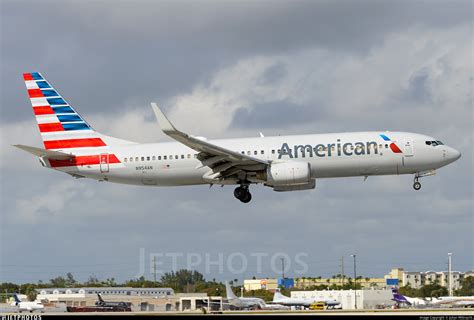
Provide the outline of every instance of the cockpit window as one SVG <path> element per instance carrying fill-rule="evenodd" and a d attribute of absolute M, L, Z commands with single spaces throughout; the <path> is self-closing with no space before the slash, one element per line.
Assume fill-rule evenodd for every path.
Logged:
<path fill-rule="evenodd" d="M 425 141 L 426 146 L 427 145 L 430 145 L 434 147 L 440 145 L 445 145 L 440 141 Z"/>

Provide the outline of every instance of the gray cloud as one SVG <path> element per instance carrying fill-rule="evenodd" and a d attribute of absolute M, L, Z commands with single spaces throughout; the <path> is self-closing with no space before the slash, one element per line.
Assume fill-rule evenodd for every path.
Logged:
<path fill-rule="evenodd" d="M 11 281 L 35 281 L 71 271 L 83 281 L 92 273 L 100 277 L 132 278 L 137 272 L 140 247 L 149 252 L 247 253 L 265 252 L 308 253 L 309 276 L 338 274 L 340 256 L 357 252 L 361 274 L 380 276 L 399 265 L 411 270 L 445 269 L 446 252 L 454 252 L 455 270 L 473 269 L 473 220 L 472 93 L 469 85 L 472 50 L 471 3 L 467 1 L 447 2 L 311 1 L 283 2 L 113 2 L 53 2 L 3 1 L 2 5 L 1 144 L 1 208 L 1 278 Z M 423 191 L 413 193 L 411 176 L 385 177 L 320 180 L 315 191 L 276 193 L 260 186 L 253 188 L 254 200 L 247 207 L 233 199 L 231 187 L 143 188 L 81 180 L 40 168 L 38 161 L 9 146 L 14 143 L 41 144 L 20 74 L 32 70 L 41 71 L 98 130 L 127 139 L 142 141 L 167 140 L 155 124 L 148 103 L 152 100 L 162 101 L 169 115 L 181 129 L 211 137 L 256 135 L 261 128 L 266 135 L 382 129 L 413 131 L 432 135 L 461 150 L 463 157 L 434 176 L 423 180 Z M 240 279 L 257 275 L 254 263 L 245 274 L 235 276 Z M 221 279 L 235 277 L 228 273 L 205 275 Z M 276 276 L 268 266 L 260 276 Z"/>

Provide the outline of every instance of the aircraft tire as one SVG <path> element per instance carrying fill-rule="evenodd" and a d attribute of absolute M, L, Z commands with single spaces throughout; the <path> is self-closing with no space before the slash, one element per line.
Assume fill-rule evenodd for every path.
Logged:
<path fill-rule="evenodd" d="M 234 191 L 234 195 L 237 199 L 241 200 L 245 193 L 245 189 L 241 187 L 237 187 Z"/>
<path fill-rule="evenodd" d="M 250 202 L 252 198 L 251 193 L 247 191 L 243 194 L 242 198 L 239 199 L 240 201 L 244 203 L 248 203 Z"/>
<path fill-rule="evenodd" d="M 413 184 L 413 188 L 416 190 L 420 190 L 421 188 L 421 183 L 417 181 Z"/>

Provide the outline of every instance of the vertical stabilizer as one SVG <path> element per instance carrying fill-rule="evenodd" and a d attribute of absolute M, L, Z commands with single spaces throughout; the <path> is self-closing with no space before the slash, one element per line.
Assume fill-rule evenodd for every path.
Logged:
<path fill-rule="evenodd" d="M 237 299 L 237 297 L 232 290 L 228 282 L 227 281 L 225 282 L 226 290 L 227 299 Z"/>

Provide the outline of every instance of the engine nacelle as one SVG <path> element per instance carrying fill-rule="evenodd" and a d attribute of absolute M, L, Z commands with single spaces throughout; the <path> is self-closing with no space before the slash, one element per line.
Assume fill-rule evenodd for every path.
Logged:
<path fill-rule="evenodd" d="M 311 180 L 311 171 L 310 164 L 306 162 L 287 161 L 289 162 L 275 163 L 271 164 L 267 169 L 266 174 L 266 180 L 268 185 L 275 186 L 285 186 L 308 185 Z"/>

